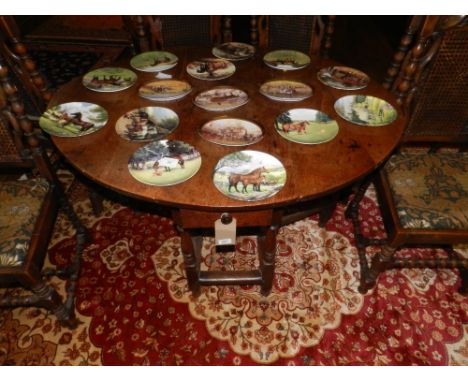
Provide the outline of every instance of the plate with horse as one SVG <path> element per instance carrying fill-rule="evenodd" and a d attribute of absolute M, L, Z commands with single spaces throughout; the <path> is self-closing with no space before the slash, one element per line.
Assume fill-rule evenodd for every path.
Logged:
<path fill-rule="evenodd" d="M 176 100 L 182 98 L 191 92 L 192 88 L 188 82 L 179 80 L 167 79 L 169 80 L 157 80 L 149 82 L 140 87 L 138 92 L 139 96 L 150 100 L 157 101 L 169 101 Z"/>
<path fill-rule="evenodd" d="M 317 75 L 318 79 L 324 84 L 331 87 L 338 89 L 345 90 L 356 90 L 364 88 L 367 86 L 370 80 L 368 76 L 364 73 L 356 69 L 348 67 L 342 66 L 334 66 L 330 67 L 327 67 L 320 70 Z"/>
<path fill-rule="evenodd" d="M 231 62 L 227 60 L 219 58 L 204 58 L 199 60 L 194 61 L 188 64 L 186 68 L 188 74 L 195 78 L 203 80 L 219 80 L 227 78 L 233 75 L 236 69 L 235 65 Z"/>
<path fill-rule="evenodd" d="M 249 101 L 249 97 L 247 93 L 240 89 L 229 86 L 218 86 L 202 92 L 197 95 L 194 100 L 194 104 L 199 107 L 206 110 L 215 112 L 220 111 L 225 111 L 234 109 L 244 105 Z"/>
<path fill-rule="evenodd" d="M 90 134 L 99 130 L 106 125 L 108 118 L 108 114 L 106 110 L 100 106 L 92 103 L 82 102 L 70 102 L 49 108 L 43 113 L 39 120 L 40 127 L 50 135 L 62 137 L 78 137 Z"/>
<path fill-rule="evenodd" d="M 247 59 L 251 57 L 255 54 L 255 50 L 254 46 L 245 43 L 237 42 L 227 42 L 212 48 L 212 54 L 216 57 L 220 58 L 234 61 Z"/>
<path fill-rule="evenodd" d="M 231 146 L 244 146 L 256 143 L 263 138 L 263 129 L 255 123 L 247 120 L 235 118 L 218 118 L 205 123 L 199 130 L 200 136 L 206 140 L 220 145 Z"/>
<path fill-rule="evenodd" d="M 117 67 L 103 67 L 89 72 L 84 75 L 82 82 L 85 87 L 91 90 L 99 92 L 114 92 L 124 90 L 132 86 L 137 81 L 137 75 L 129 69 Z"/>
<path fill-rule="evenodd" d="M 301 101 L 312 96 L 313 92 L 312 88 L 308 85 L 301 82 L 296 81 L 284 80 L 271 80 L 273 81 L 268 81 L 261 85 L 259 92 L 268 98 L 276 101 L 291 102 L 297 101 Z"/>
<path fill-rule="evenodd" d="M 287 71 L 302 69 L 310 64 L 310 57 L 304 53 L 299 51 L 291 50 L 276 50 L 265 54 L 263 59 L 264 63 L 268 66 L 272 68 Z"/>
<path fill-rule="evenodd" d="M 299 108 L 286 111 L 277 116 L 274 123 L 276 131 L 284 138 L 291 141 L 302 144 L 318 144 L 327 142 L 335 138 L 338 133 L 339 129 L 338 123 L 326 114 L 318 110 L 305 108 Z"/>
<path fill-rule="evenodd" d="M 133 57 L 130 61 L 130 65 L 135 69 L 146 72 L 155 72 L 167 70 L 177 65 L 179 59 L 175 55 L 169 52 L 163 51 L 150 51 L 148 52 L 144 52 L 140 54 Z"/>
<path fill-rule="evenodd" d="M 153 186 L 169 186 L 178 184 L 186 181 L 195 175 L 201 167 L 201 154 L 192 146 L 184 142 L 175 140 L 162 140 L 158 141 L 154 141 L 136 150 L 129 160 L 128 167 L 130 174 L 138 181 L 145 184 Z"/>
<path fill-rule="evenodd" d="M 229 154 L 222 158 L 217 164 L 214 170 L 213 177 L 213 182 L 216 188 L 222 193 L 230 198 L 243 201 L 256 201 L 265 199 L 271 197 L 280 191 L 284 187 L 286 180 L 286 171 L 282 163 L 275 157 L 267 153 L 251 150 L 244 150 Z"/>

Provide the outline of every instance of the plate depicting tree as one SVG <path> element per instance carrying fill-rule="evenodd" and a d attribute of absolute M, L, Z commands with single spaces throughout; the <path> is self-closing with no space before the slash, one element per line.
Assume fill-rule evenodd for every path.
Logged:
<path fill-rule="evenodd" d="M 237 42 L 227 42 L 212 48 L 212 54 L 216 57 L 224 59 L 236 61 L 237 60 L 242 60 L 247 59 L 251 57 L 255 54 L 255 50 L 254 46 L 245 43 Z"/>
<path fill-rule="evenodd" d="M 336 112 L 345 120 L 359 125 L 375 127 L 387 125 L 393 122 L 397 117 L 397 112 L 393 106 L 384 100 L 376 97 L 364 95 L 350 95 L 342 97 L 335 102 L 334 107 Z"/>
<path fill-rule="evenodd" d="M 284 187 L 286 180 L 286 171 L 283 165 L 278 159 L 271 155 L 263 152 L 251 150 L 244 150 L 229 154 L 221 159 L 217 164 L 214 170 L 213 177 L 213 183 L 218 190 L 228 197 L 233 199 L 245 201 L 256 201 L 265 199 L 271 197 L 280 191 Z"/>
<path fill-rule="evenodd" d="M 335 138 L 338 133 L 339 129 L 338 123 L 326 114 L 318 110 L 303 108 L 289 110 L 277 116 L 274 122 L 276 130 L 283 138 L 297 143 L 306 144 L 318 144 L 327 142 Z"/>
<path fill-rule="evenodd" d="M 267 66 L 271 67 L 275 69 L 283 70 L 288 71 L 301 69 L 305 67 L 310 64 L 310 57 L 302 52 L 293 50 L 278 50 L 267 53 L 264 57 L 263 60 Z"/>
<path fill-rule="evenodd" d="M 108 120 L 108 114 L 106 110 L 100 106 L 92 103 L 82 102 L 71 102 L 55 106 L 50 108 L 43 113 L 39 120 L 40 127 L 50 135 L 62 137 L 78 137 L 90 134 L 100 129 L 105 126 Z"/>
<path fill-rule="evenodd" d="M 85 87 L 91 90 L 99 92 L 112 92 L 124 90 L 132 86 L 137 81 L 137 75 L 132 71 L 126 68 L 112 67 L 104 67 L 91 71 L 84 75 L 82 82 Z"/>
<path fill-rule="evenodd" d="M 167 80 L 156 80 L 145 84 L 139 88 L 139 96 L 148 99 L 156 101 L 168 101 L 180 99 L 190 93 L 192 89 L 191 85 L 187 81 L 174 80 L 171 79 Z"/>
<path fill-rule="evenodd" d="M 263 131 L 261 127 L 251 121 L 234 118 L 219 118 L 205 123 L 199 130 L 200 136 L 206 140 L 217 144 L 229 146 L 242 146 L 249 145 L 259 142 L 263 137 Z"/>
<path fill-rule="evenodd" d="M 155 186 L 169 186 L 181 183 L 193 177 L 198 171 L 201 165 L 201 154 L 192 146 L 184 142 L 175 140 L 162 140 L 152 142 L 136 150 L 129 160 L 128 167 L 130 174 L 138 181 L 145 184 Z"/>
<path fill-rule="evenodd" d="M 225 111 L 237 108 L 247 103 L 249 99 L 248 95 L 242 90 L 234 87 L 224 86 L 219 86 L 200 93 L 196 96 L 194 101 L 195 105 L 209 111 Z"/>
<path fill-rule="evenodd" d="M 195 78 L 203 80 L 219 80 L 227 78 L 233 75 L 236 69 L 235 65 L 231 62 L 227 60 L 218 58 L 204 58 L 199 60 L 194 61 L 188 64 L 186 69 L 189 75 Z"/>
<path fill-rule="evenodd" d="M 337 89 L 346 90 L 356 90 L 364 88 L 367 86 L 370 80 L 368 76 L 364 73 L 356 69 L 348 67 L 342 66 L 334 66 L 328 67 L 322 69 L 318 72 L 317 76 L 320 81 L 326 85 Z"/>
<path fill-rule="evenodd" d="M 179 118 L 175 112 L 169 108 L 159 107 L 142 107 L 128 112 L 121 116 L 117 121 L 115 127 L 117 134 L 124 139 L 132 141 L 145 141 L 162 139 L 175 130 L 179 123 Z"/>
<path fill-rule="evenodd" d="M 285 80 L 274 80 L 263 83 L 260 88 L 260 93 L 269 98 L 276 101 L 284 101 L 288 102 L 300 101 L 310 97 L 313 93 L 312 88 L 308 85 L 301 82 Z"/>
<path fill-rule="evenodd" d="M 130 65 L 135 69 L 146 72 L 156 72 L 170 69 L 178 64 L 178 60 L 177 56 L 169 52 L 163 51 L 148 51 L 150 52 L 145 52 L 133 57 L 130 61 Z"/>

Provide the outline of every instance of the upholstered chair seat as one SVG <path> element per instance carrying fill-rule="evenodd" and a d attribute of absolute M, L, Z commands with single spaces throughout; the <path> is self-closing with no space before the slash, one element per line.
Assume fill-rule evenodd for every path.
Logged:
<path fill-rule="evenodd" d="M 17 267 L 22 265 L 28 252 L 29 244 L 33 234 L 36 221 L 39 215 L 42 204 L 49 189 L 49 183 L 44 179 L 38 178 L 21 181 L 0 182 L 0 267 Z"/>
<path fill-rule="evenodd" d="M 385 166 L 385 171 L 393 196 L 401 226 L 406 229 L 468 230 L 468 153 L 464 152 L 445 153 L 402 153 L 392 156 Z"/>

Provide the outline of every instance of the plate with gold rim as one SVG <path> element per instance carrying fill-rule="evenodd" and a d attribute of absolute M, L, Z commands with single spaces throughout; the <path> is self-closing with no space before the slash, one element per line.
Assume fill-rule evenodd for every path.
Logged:
<path fill-rule="evenodd" d="M 253 144 L 259 142 L 263 137 L 263 129 L 254 122 L 242 119 L 234 118 L 219 118 L 210 121 L 202 125 L 199 131 L 200 136 L 206 140 L 220 145 L 231 146 L 244 146 Z"/>
<path fill-rule="evenodd" d="M 199 60 L 194 61 L 188 64 L 186 68 L 188 74 L 195 78 L 203 80 L 219 80 L 227 78 L 231 76 L 235 73 L 236 68 L 234 64 L 227 60 L 219 58 L 204 58 Z"/>
<path fill-rule="evenodd" d="M 157 72 L 167 70 L 172 68 L 177 65 L 178 61 L 177 56 L 172 53 L 165 51 L 151 51 L 147 52 L 144 52 L 140 54 L 133 57 L 130 61 L 130 65 L 135 69 L 146 72 Z"/>
<path fill-rule="evenodd" d="M 322 68 L 317 74 L 317 78 L 324 84 L 333 88 L 344 90 L 356 90 L 364 88 L 369 84 L 370 79 L 365 73 L 353 68 L 348 67 L 344 66 L 332 66 L 330 67 Z"/>
<path fill-rule="evenodd" d="M 82 82 L 85 87 L 91 90 L 99 92 L 114 92 L 124 90 L 134 85 L 137 79 L 137 75 L 129 69 L 117 67 L 103 67 L 90 71 L 83 76 Z"/>

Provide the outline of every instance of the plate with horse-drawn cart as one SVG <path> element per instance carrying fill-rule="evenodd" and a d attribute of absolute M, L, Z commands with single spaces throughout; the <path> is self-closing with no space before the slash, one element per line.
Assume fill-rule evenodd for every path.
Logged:
<path fill-rule="evenodd" d="M 310 57 L 304 53 L 299 51 L 291 50 L 276 50 L 266 54 L 263 59 L 266 65 L 272 68 L 287 71 L 302 69 L 310 64 Z"/>
<path fill-rule="evenodd" d="M 338 133 L 339 129 L 338 123 L 326 114 L 318 110 L 305 108 L 299 108 L 286 111 L 277 116 L 274 123 L 277 132 L 284 138 L 297 143 L 306 144 L 318 144 L 327 142 L 335 138 Z"/>
<path fill-rule="evenodd" d="M 184 182 L 192 177 L 197 173 L 201 166 L 201 154 L 192 146 L 184 142 L 175 140 L 162 140 L 152 142 L 136 150 L 129 160 L 128 167 L 130 174 L 138 181 L 145 184 L 155 186 L 166 186 L 175 185 Z"/>
<path fill-rule="evenodd" d="M 259 142 L 263 137 L 263 131 L 261 127 L 251 121 L 234 118 L 218 118 L 205 123 L 199 130 L 200 136 L 206 140 L 218 144 L 228 146 L 242 146 L 249 145 Z"/>
<path fill-rule="evenodd" d="M 170 79 L 168 80 L 156 80 L 145 84 L 139 88 L 139 96 L 150 100 L 157 101 L 169 101 L 176 100 L 182 98 L 191 92 L 192 88 L 188 82 L 184 81 Z"/>
<path fill-rule="evenodd" d="M 93 133 L 105 126 L 108 120 L 108 114 L 106 110 L 100 106 L 92 103 L 82 102 L 71 102 L 55 106 L 50 108 L 43 113 L 39 120 L 40 127 L 50 135 L 62 137 L 77 137 Z"/>
<path fill-rule="evenodd" d="M 317 76 L 320 81 L 326 85 L 337 89 L 346 90 L 356 90 L 364 88 L 367 86 L 370 80 L 368 76 L 364 73 L 356 69 L 348 67 L 342 66 L 334 66 L 328 67 L 322 69 L 318 72 Z"/>
<path fill-rule="evenodd" d="M 194 102 L 196 106 L 209 111 L 225 111 L 237 108 L 247 103 L 249 99 L 247 93 L 240 89 L 228 86 L 219 86 L 199 93 L 195 98 Z"/>
<path fill-rule="evenodd" d="M 286 171 L 283 165 L 278 159 L 271 155 L 263 152 L 251 150 L 244 150 L 229 154 L 222 158 L 217 164 L 214 170 L 213 177 L 213 183 L 218 190 L 229 198 L 245 201 L 256 201 L 265 199 L 271 197 L 280 191 L 283 187 L 286 181 Z"/>
<path fill-rule="evenodd" d="M 227 60 L 219 58 L 204 58 L 199 60 L 194 61 L 188 64 L 186 69 L 189 75 L 195 78 L 203 80 L 219 80 L 227 78 L 234 74 L 236 69 L 235 65 L 231 62 Z"/>
<path fill-rule="evenodd" d="M 219 58 L 236 61 L 237 60 L 242 60 L 247 59 L 253 56 L 255 52 L 254 46 L 245 43 L 237 42 L 227 42 L 213 48 L 212 52 L 214 56 Z"/>
<path fill-rule="evenodd" d="M 269 98 L 276 101 L 292 102 L 296 101 L 300 101 L 310 97 L 313 93 L 312 88 L 308 85 L 301 82 L 285 80 L 274 80 L 263 83 L 260 89 L 260 93 Z"/>
<path fill-rule="evenodd" d="M 137 75 L 129 69 L 117 67 L 103 67 L 89 72 L 84 75 L 82 82 L 85 87 L 91 90 L 99 92 L 114 92 L 124 90 L 132 86 L 137 81 Z"/>
<path fill-rule="evenodd" d="M 133 57 L 130 61 L 130 65 L 135 69 L 146 72 L 155 72 L 167 70 L 177 65 L 178 61 L 177 56 L 169 52 L 163 51 L 148 51 L 150 52 L 145 52 Z"/>
<path fill-rule="evenodd" d="M 162 139 L 172 132 L 179 125 L 179 117 L 173 110 L 163 107 L 141 107 L 130 111 L 121 116 L 117 121 L 115 127 L 117 134 L 124 139 L 132 141 L 145 141 Z"/>

